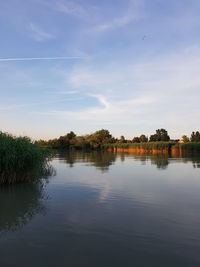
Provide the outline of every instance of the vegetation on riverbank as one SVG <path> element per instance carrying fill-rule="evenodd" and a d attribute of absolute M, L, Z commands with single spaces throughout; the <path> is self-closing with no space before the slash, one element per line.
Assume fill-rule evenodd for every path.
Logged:
<path fill-rule="evenodd" d="M 185 143 L 181 143 L 175 144 L 174 148 L 177 148 L 182 150 L 183 151 L 198 152 L 200 152 L 200 142 L 189 142 Z"/>
<path fill-rule="evenodd" d="M 139 151 L 146 152 L 158 151 L 169 152 L 174 148 L 181 150 L 199 151 L 200 137 L 200 132 L 192 132 L 192 133 L 190 138 L 184 135 L 181 140 L 171 140 L 170 137 L 165 129 L 160 129 L 156 130 L 155 134 L 150 135 L 149 139 L 144 133 L 138 137 L 133 137 L 133 140 L 127 140 L 123 135 L 119 138 L 114 138 L 108 130 L 103 129 L 91 134 L 80 136 L 78 136 L 72 131 L 67 134 L 56 139 L 46 141 L 42 140 L 36 141 L 39 145 L 53 148 L 58 149 L 71 150 L 69 149 L 96 150 L 108 149 L 119 150 L 135 150 Z"/>
<path fill-rule="evenodd" d="M 73 131 L 56 139 L 46 141 L 42 140 L 35 142 L 31 141 L 31 139 L 27 137 L 15 137 L 6 133 L 0 132 L 0 184 L 20 182 L 25 181 L 29 181 L 38 177 L 48 176 L 51 171 L 48 166 L 48 162 L 52 154 L 48 148 L 52 148 L 64 150 L 69 150 L 73 149 L 80 150 L 109 150 L 117 152 L 155 153 L 172 153 L 175 155 L 182 155 L 186 152 L 193 153 L 200 153 L 200 132 L 192 132 L 191 137 L 183 136 L 181 142 L 178 140 L 170 140 L 168 133 L 165 129 L 158 129 L 155 134 L 151 135 L 149 139 L 145 134 L 139 137 L 135 137 L 131 140 L 126 140 L 123 135 L 118 139 L 113 137 L 108 130 L 102 129 L 94 133 L 82 136 L 77 136 Z"/>
<path fill-rule="evenodd" d="M 75 148 L 76 149 L 81 149 L 90 150 L 94 149 L 94 150 L 98 149 L 102 149 L 105 144 L 111 144 L 116 142 L 116 139 L 110 134 L 108 130 L 103 129 L 101 130 L 94 132 L 96 133 L 80 136 L 78 136 L 73 132 L 72 131 L 63 136 L 60 136 L 59 138 L 48 140 L 49 141 L 41 140 L 37 141 L 37 142 L 40 146 L 44 146 L 49 147 L 56 149 L 65 149 L 63 150 Z"/>
<path fill-rule="evenodd" d="M 44 176 L 49 172 L 48 163 L 49 158 L 50 160 L 51 154 L 49 150 L 36 144 L 27 137 L 15 137 L 6 133 L 0 132 L 0 184 L 12 183 L 24 181 L 27 181 L 34 178 L 40 175 Z"/>

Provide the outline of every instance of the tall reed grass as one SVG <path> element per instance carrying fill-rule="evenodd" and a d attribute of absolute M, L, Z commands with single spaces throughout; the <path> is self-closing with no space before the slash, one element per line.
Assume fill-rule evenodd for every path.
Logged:
<path fill-rule="evenodd" d="M 108 144 L 104 145 L 104 149 L 110 149 L 116 151 L 125 150 L 135 150 L 135 152 L 143 152 L 147 153 L 156 152 L 162 152 L 175 153 L 175 152 L 182 155 L 187 154 L 200 154 L 200 142 L 177 143 L 174 142 L 148 142 L 144 143 L 120 143 Z"/>
<path fill-rule="evenodd" d="M 0 184 L 20 182 L 21 181 L 25 181 L 31 179 L 40 172 L 46 172 L 47 163 L 51 157 L 50 151 L 44 148 L 43 148 L 31 141 L 31 139 L 27 137 L 15 137 L 6 133 L 0 132 Z"/>
<path fill-rule="evenodd" d="M 171 142 L 148 142 L 144 143 L 120 143 L 110 144 L 104 145 L 104 149 L 111 148 L 115 149 L 113 148 L 132 149 L 142 149 L 147 151 L 158 150 L 170 150 L 171 148 L 175 143 Z"/>
<path fill-rule="evenodd" d="M 195 153 L 200 153 L 200 142 L 189 142 L 187 143 L 177 144 L 173 147 L 181 149 L 183 151 L 185 151 Z"/>

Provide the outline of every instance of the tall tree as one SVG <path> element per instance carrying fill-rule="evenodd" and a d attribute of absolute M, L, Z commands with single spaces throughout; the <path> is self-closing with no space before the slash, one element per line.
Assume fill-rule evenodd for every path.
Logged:
<path fill-rule="evenodd" d="M 139 139 L 140 139 L 140 142 L 143 143 L 148 142 L 148 138 L 143 134 L 142 134 Z"/>
<path fill-rule="evenodd" d="M 192 141 L 190 142 L 200 142 L 200 135 L 199 131 L 195 131 L 197 132 L 192 132 L 190 140 Z"/>
<path fill-rule="evenodd" d="M 114 142 L 114 139 L 108 130 L 104 129 L 97 131 L 93 134 L 89 135 L 88 138 L 90 145 L 95 148 L 99 148 L 105 144 L 112 143 Z"/>
<path fill-rule="evenodd" d="M 150 140 L 151 142 L 158 141 L 169 141 L 170 139 L 170 138 L 167 131 L 165 129 L 161 128 L 162 129 L 157 129 L 156 132 L 156 134 L 150 136 Z"/>
<path fill-rule="evenodd" d="M 140 143 L 140 138 L 138 137 L 134 137 L 132 141 L 134 143 Z"/>
<path fill-rule="evenodd" d="M 123 136 L 121 136 L 119 140 L 120 143 L 126 143 L 125 137 Z"/>

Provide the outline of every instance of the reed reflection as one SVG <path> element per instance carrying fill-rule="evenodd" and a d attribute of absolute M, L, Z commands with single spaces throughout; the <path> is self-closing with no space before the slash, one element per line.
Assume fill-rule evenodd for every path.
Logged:
<path fill-rule="evenodd" d="M 41 213 L 45 213 L 46 208 L 43 200 L 47 197 L 44 192 L 45 185 L 48 183 L 48 178 L 53 175 L 55 175 L 55 170 L 50 166 L 41 172 L 36 174 L 39 176 L 34 177 L 34 180 L 22 183 L 10 185 L 2 185 L 0 188 L 0 232 L 15 231 L 22 227 L 30 221 L 36 214 Z M 24 180 L 27 181 L 27 179 Z"/>

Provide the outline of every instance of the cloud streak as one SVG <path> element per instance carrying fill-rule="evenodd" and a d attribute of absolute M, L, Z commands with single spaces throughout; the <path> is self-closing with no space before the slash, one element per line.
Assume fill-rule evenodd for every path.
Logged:
<path fill-rule="evenodd" d="M 46 32 L 40 28 L 40 27 L 32 23 L 29 26 L 30 34 L 33 39 L 39 42 L 47 41 L 48 40 L 53 39 L 56 37 L 50 33 Z"/>
<path fill-rule="evenodd" d="M 98 4 L 94 5 L 87 5 L 80 4 L 74 1 L 58 0 L 51 5 L 53 9 L 64 14 L 68 16 L 73 16 L 80 19 L 84 20 L 85 22 L 90 24 L 82 31 L 85 33 L 101 33 L 120 28 L 125 26 L 140 18 L 141 16 L 141 10 L 143 7 L 143 0 L 128 0 L 125 5 L 125 11 L 123 7 L 121 11 L 116 13 L 118 5 L 110 7 L 109 11 L 105 13 L 105 7 Z"/>
<path fill-rule="evenodd" d="M 88 16 L 88 12 L 87 11 L 84 7 L 77 3 L 70 1 L 57 1 L 55 5 L 54 3 L 54 8 L 58 11 L 64 13 L 68 15 L 71 15 L 79 17 L 86 17 Z"/>
<path fill-rule="evenodd" d="M 121 16 L 121 14 L 115 17 L 107 19 L 107 21 L 104 19 L 102 19 L 102 22 L 98 24 L 93 26 L 87 30 L 86 31 L 86 32 L 90 33 L 102 33 L 107 31 L 116 29 L 121 28 L 131 23 L 135 20 L 138 20 L 141 16 L 141 7 L 143 7 L 143 1 L 134 0 L 130 0 L 129 3 L 129 4 L 125 12 Z"/>
<path fill-rule="evenodd" d="M 33 57 L 17 58 L 0 58 L 0 62 L 4 62 L 17 61 L 35 61 L 52 60 L 71 60 L 86 59 L 86 57 L 83 57 L 75 56 L 73 57 Z"/>

